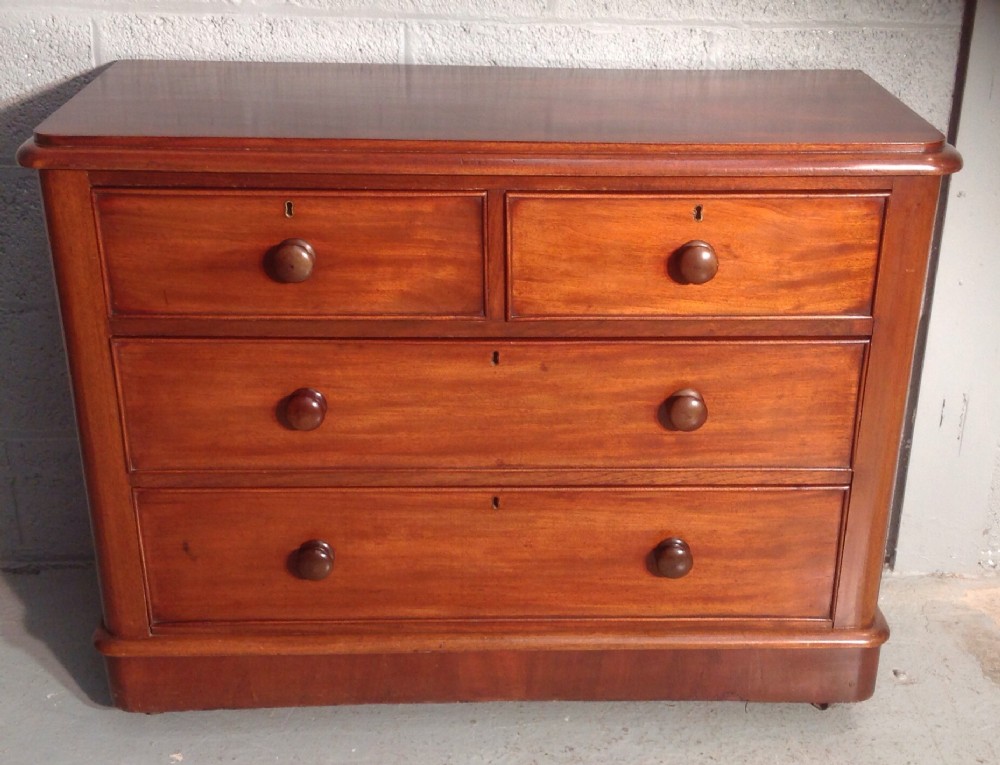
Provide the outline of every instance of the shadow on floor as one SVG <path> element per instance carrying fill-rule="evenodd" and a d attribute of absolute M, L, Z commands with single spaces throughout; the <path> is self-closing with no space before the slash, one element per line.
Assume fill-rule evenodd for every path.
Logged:
<path fill-rule="evenodd" d="M 0 146 L 5 184 L 3 200 L 7 214 L 0 235 L 0 276 L 9 282 L 5 295 L 23 319 L 22 326 L 8 316 L 6 328 L 23 341 L 11 379 L 3 383 L 17 394 L 11 401 L 40 401 L 39 381 L 31 376 L 31 369 L 63 369 L 63 362 L 50 362 L 49 357 L 62 357 L 61 339 L 55 321 L 54 302 L 40 199 L 33 179 L 29 182 L 28 173 L 11 167 L 19 143 L 32 135 L 33 127 L 72 97 L 106 67 L 101 66 L 16 99 L 0 109 Z M 96 574 L 92 564 L 61 564 L 51 566 L 21 565 L 0 569 L 0 587 L 16 595 L 0 604 L 0 640 L 24 652 L 43 671 L 86 704 L 110 705 L 102 660 L 93 646 L 92 635 L 101 615 Z M 84 507 L 78 462 L 54 460 L 44 450 L 51 444 L 51 420 L 37 422 L 22 414 L 39 408 L 27 405 L 3 412 L 4 424 L 22 432 L 42 432 L 46 438 L 24 440 L 23 452 L 5 479 L 29 486 L 37 482 L 37 476 L 24 472 L 39 464 L 47 464 L 47 487 L 64 484 L 79 492 Z M 55 375 L 52 393 L 63 429 L 72 428 L 71 400 L 64 375 Z M 49 507 L 36 508 L 45 513 L 60 513 L 71 505 L 52 502 Z M 60 529 L 61 518 L 53 516 L 49 526 Z M 10 516 L 11 508 L 0 505 L 0 514 Z M 16 529 L 17 520 L 6 524 Z M 37 322 L 45 323 L 40 334 Z"/>
<path fill-rule="evenodd" d="M 58 567 L 21 566 L 4 569 L 0 575 L 0 585 L 16 595 L 23 607 L 22 613 L 3 613 L 0 622 L 0 639 L 21 650 L 68 691 L 85 703 L 110 707 L 111 701 L 102 660 L 93 644 L 93 633 L 100 620 L 101 610 L 96 572 L 92 564 L 66 564 Z"/>

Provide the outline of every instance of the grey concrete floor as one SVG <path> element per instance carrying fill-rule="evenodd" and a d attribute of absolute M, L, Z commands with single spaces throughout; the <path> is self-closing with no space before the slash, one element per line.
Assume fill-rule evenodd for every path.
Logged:
<path fill-rule="evenodd" d="M 94 571 L 85 568 L 4 574 L 0 580 L 0 763 L 198 764 L 203 763 L 301 763 L 442 764 L 588 763 L 641 765 L 645 763 L 765 763 L 993 765 L 1000 762 L 1000 579 L 886 578 L 881 601 L 894 633 L 883 651 L 878 687 L 872 700 L 857 705 L 835 705 L 823 713 L 807 705 L 720 703 L 511 703 L 341 707 L 176 713 L 150 716 L 125 713 L 109 707 L 102 666 L 89 643 L 97 612 Z"/>

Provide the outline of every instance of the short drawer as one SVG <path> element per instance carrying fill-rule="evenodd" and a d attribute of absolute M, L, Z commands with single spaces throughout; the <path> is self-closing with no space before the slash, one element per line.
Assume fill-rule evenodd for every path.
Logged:
<path fill-rule="evenodd" d="M 154 622 L 593 616 L 727 616 L 829 618 L 844 494 L 836 489 L 648 490 L 354 490 L 146 490 L 137 493 L 140 530 Z M 657 552 L 668 539 L 676 554 L 665 570 L 680 578 L 657 575 Z"/>
<path fill-rule="evenodd" d="M 780 195 L 688 197 L 606 194 L 510 194 L 507 203 L 511 318 L 567 317 L 776 316 L 870 315 L 884 204 L 883 196 Z"/>
<path fill-rule="evenodd" d="M 484 196 L 477 193 L 312 192 L 158 191 L 98 190 L 94 197 L 113 314 L 131 315 L 202 316 L 481 317 L 484 313 Z"/>
<path fill-rule="evenodd" d="M 128 339 L 115 342 L 131 465 L 135 470 L 196 470 L 263 469 L 284 471 L 351 468 L 421 468 L 489 470 L 515 468 L 607 468 L 848 467 L 865 343 L 857 341 L 770 342 L 539 342 L 171 340 Z"/>

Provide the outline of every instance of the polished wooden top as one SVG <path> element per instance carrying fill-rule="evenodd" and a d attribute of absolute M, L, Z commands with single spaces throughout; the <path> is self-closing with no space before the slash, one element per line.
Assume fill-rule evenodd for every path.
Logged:
<path fill-rule="evenodd" d="M 37 147 L 250 148 L 390 148 L 394 150 L 516 150 L 522 153 L 599 151 L 613 153 L 706 152 L 741 149 L 770 153 L 793 151 L 934 152 L 944 141 L 940 133 L 860 71 L 629 71 L 345 64 L 125 61 L 113 64 L 35 130 Z"/>

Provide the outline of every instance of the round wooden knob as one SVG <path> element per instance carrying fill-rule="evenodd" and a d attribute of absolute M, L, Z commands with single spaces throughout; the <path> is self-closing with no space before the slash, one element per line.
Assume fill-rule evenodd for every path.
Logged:
<path fill-rule="evenodd" d="M 301 388 L 290 394 L 279 406 L 279 417 L 285 426 L 293 430 L 304 431 L 310 431 L 316 429 L 323 423 L 327 409 L 327 404 L 324 395 L 313 388 Z"/>
<path fill-rule="evenodd" d="M 315 252 L 311 244 L 305 240 L 297 238 L 285 240 L 269 251 L 265 259 L 265 269 L 273 280 L 282 283 L 296 283 L 304 281 L 310 277 L 315 263 Z"/>
<path fill-rule="evenodd" d="M 704 425 L 708 417 L 708 409 L 703 397 L 696 389 L 683 389 L 672 394 L 666 401 L 664 406 L 665 414 L 665 424 L 669 429 L 687 432 L 696 430 Z"/>
<path fill-rule="evenodd" d="M 326 578 L 332 572 L 334 561 L 334 551 L 328 543 L 322 540 L 310 540 L 302 544 L 294 554 L 293 568 L 295 575 L 302 579 L 316 581 Z"/>
<path fill-rule="evenodd" d="M 711 280 L 718 273 L 719 263 L 718 258 L 712 246 L 703 240 L 692 240 L 683 245 L 675 252 L 676 268 L 676 274 L 679 281 L 690 284 L 703 284 Z"/>
<path fill-rule="evenodd" d="M 683 577 L 691 571 L 693 564 L 693 557 L 689 546 L 683 539 L 672 537 L 662 541 L 652 552 L 653 570 L 659 576 L 675 579 Z"/>

